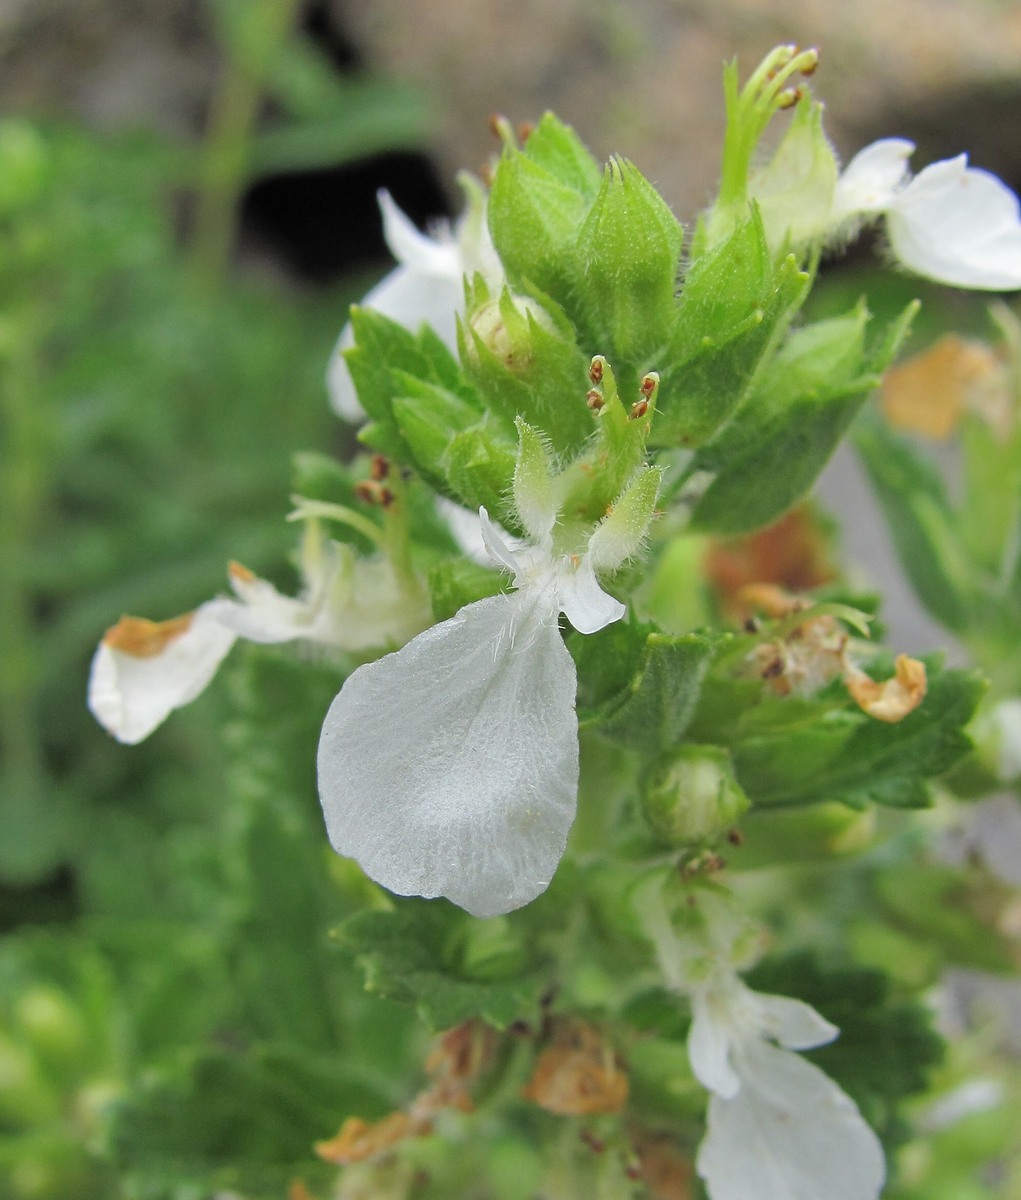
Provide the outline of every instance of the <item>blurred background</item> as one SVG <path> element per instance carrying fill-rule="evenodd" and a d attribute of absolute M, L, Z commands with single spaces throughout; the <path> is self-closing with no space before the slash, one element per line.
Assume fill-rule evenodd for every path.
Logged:
<path fill-rule="evenodd" d="M 166 619 L 223 590 L 228 558 L 293 589 L 288 559 L 294 531 L 284 524 L 295 452 L 344 453 L 351 431 L 328 411 L 322 376 L 347 308 L 389 267 L 374 197 L 383 186 L 418 223 L 458 212 L 457 170 L 482 170 L 495 149 L 489 114 L 527 122 L 551 107 L 602 157 L 625 150 L 687 222 L 713 197 L 722 129 L 721 64 L 736 54 L 746 72 L 778 41 L 822 47 L 816 91 L 828 101 L 828 130 L 843 158 L 880 135 L 916 140 L 919 164 L 968 150 L 972 161 L 1021 187 L 1021 2 L 1001 0 L 474 0 L 0 0 L 0 933 L 0 1195 L 27 1200 L 122 1195 L 108 1173 L 103 1103 L 154 1063 L 213 1029 L 259 1027 L 254 997 L 267 983 L 229 954 L 233 983 L 219 978 L 223 948 L 242 930 L 278 928 L 260 837 L 281 843 L 232 807 L 237 790 L 300 794 L 301 814 L 276 815 L 287 829 L 318 829 L 312 763 L 317 720 L 288 712 L 288 690 L 268 667 L 242 659 L 226 680 L 140 747 L 120 748 L 91 720 L 83 704 L 89 661 L 100 634 L 124 612 Z M 920 290 L 916 282 L 880 272 L 869 245 L 836 262 L 817 305 L 839 309 L 864 290 L 875 308 L 892 310 Z M 832 472 L 827 491 L 848 512 L 847 549 L 896 590 L 898 577 L 874 535 L 878 521 L 844 463 Z M 285 784 L 229 721 L 238 710 L 291 739 L 294 767 Z M 890 612 L 897 648 L 926 649 L 948 640 L 897 591 Z M 987 332 L 982 301 L 953 295 L 925 313 L 918 337 L 948 326 Z M 137 1125 L 120 1146 L 128 1166 L 144 1137 Z M 181 997 L 197 986 L 204 999 L 181 1016 Z M 290 869 L 311 851 L 297 832 Z M 26 1052 L 27 1028 L 51 1048 Z M 329 680 L 307 685 L 325 703 Z M 274 1021 L 299 1020 L 284 1002 Z"/>

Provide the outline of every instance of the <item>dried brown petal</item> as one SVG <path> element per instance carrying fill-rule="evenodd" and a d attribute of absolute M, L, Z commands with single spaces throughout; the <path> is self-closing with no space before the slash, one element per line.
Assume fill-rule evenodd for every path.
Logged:
<path fill-rule="evenodd" d="M 1001 365 L 993 350 L 983 343 L 948 334 L 937 341 L 930 348 L 888 371 L 882 384 L 882 404 L 887 419 L 894 427 L 942 440 L 953 432 L 963 411 L 974 402 L 974 395 L 999 379 L 1002 373 Z"/>
<path fill-rule="evenodd" d="M 326 1161 L 338 1165 L 345 1165 L 366 1160 L 382 1153 L 409 1137 L 428 1132 L 428 1123 L 413 1120 L 407 1113 L 394 1112 L 376 1122 L 367 1122 L 358 1117 L 350 1117 L 345 1121 L 337 1135 L 331 1139 L 316 1143 L 314 1148 L 317 1155 Z"/>
<path fill-rule="evenodd" d="M 540 1054 L 530 1079 L 522 1093 L 524 1097 L 550 1112 L 565 1116 L 584 1116 L 619 1112 L 627 1101 L 629 1089 L 628 1079 L 611 1048 L 592 1024 L 576 1020 L 565 1020 L 558 1023 L 553 1044 Z"/>
<path fill-rule="evenodd" d="M 880 682 L 874 681 L 859 668 L 850 666 L 845 675 L 845 683 L 856 703 L 871 717 L 890 723 L 897 723 L 915 709 L 923 701 L 927 688 L 925 664 L 902 653 L 895 661 L 895 675 L 890 679 Z"/>

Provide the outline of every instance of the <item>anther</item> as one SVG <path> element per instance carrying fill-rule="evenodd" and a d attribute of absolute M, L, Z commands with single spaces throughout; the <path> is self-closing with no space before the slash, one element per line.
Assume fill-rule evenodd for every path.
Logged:
<path fill-rule="evenodd" d="M 629 420 L 638 420 L 645 416 L 648 411 L 649 405 L 648 400 L 643 398 L 632 405 L 629 415 Z"/>
<path fill-rule="evenodd" d="M 589 374 L 590 381 L 596 386 L 602 381 L 603 375 L 603 363 L 601 359 L 595 357 L 590 365 Z"/>
<path fill-rule="evenodd" d="M 647 374 L 642 379 L 640 387 L 640 391 L 643 398 L 647 400 L 651 399 L 659 379 L 658 375 L 652 374 Z"/>
<path fill-rule="evenodd" d="M 591 389 L 586 396 L 586 404 L 589 409 L 594 412 L 598 412 L 604 407 L 605 401 L 603 396 L 597 389 Z"/>
<path fill-rule="evenodd" d="M 371 479 L 378 482 L 385 480 L 389 476 L 390 466 L 389 460 L 383 454 L 377 454 L 372 457 L 370 465 L 370 471 Z"/>

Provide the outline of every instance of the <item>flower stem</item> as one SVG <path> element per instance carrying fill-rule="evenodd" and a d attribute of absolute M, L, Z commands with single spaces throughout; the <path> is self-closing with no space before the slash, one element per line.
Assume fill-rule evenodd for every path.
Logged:
<path fill-rule="evenodd" d="M 201 293 L 214 295 L 223 284 L 233 244 L 238 200 L 247 180 L 251 141 L 267 76 L 277 48 L 290 29 L 301 0 L 265 0 L 245 18 L 257 27 L 257 36 L 246 39 L 246 57 L 233 47 L 227 48 L 218 85 L 211 101 L 199 172 L 195 216 L 190 253 L 192 275 Z"/>

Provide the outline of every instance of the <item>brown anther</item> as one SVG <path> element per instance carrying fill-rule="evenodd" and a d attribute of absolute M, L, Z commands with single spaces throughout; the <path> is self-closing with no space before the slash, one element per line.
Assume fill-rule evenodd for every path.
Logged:
<path fill-rule="evenodd" d="M 380 488 L 378 483 L 373 480 L 363 480 L 356 483 L 353 490 L 356 498 L 361 501 L 368 504 L 375 504 L 379 502 L 379 494 Z"/>
<path fill-rule="evenodd" d="M 741 830 L 735 827 L 727 831 L 726 837 L 728 842 L 735 847 L 739 847 L 744 844 L 744 836 Z"/>
<path fill-rule="evenodd" d="M 590 365 L 589 374 L 590 381 L 596 386 L 602 381 L 603 375 L 603 362 L 599 359 L 594 359 Z"/>
<path fill-rule="evenodd" d="M 580 1140 L 592 1150 L 595 1154 L 601 1154 L 605 1152 L 606 1144 L 604 1140 L 600 1138 L 590 1130 L 584 1129 L 579 1134 Z"/>
<path fill-rule="evenodd" d="M 641 381 L 640 390 L 642 395 L 645 400 L 650 400 L 656 388 L 658 381 L 655 376 L 649 375 L 645 375 Z"/>
<path fill-rule="evenodd" d="M 396 499 L 395 494 L 388 488 L 384 486 L 380 488 L 379 501 L 384 509 L 389 507 Z"/>
<path fill-rule="evenodd" d="M 625 1175 L 628 1180 L 636 1182 L 642 1178 L 642 1170 L 640 1164 L 633 1162 L 629 1162 L 625 1168 Z"/>
<path fill-rule="evenodd" d="M 648 400 L 643 398 L 633 404 L 629 414 L 629 420 L 635 420 L 640 419 L 645 416 L 648 411 L 649 405 Z"/>
<path fill-rule="evenodd" d="M 586 402 L 587 406 L 591 411 L 596 412 L 600 411 L 604 407 L 605 401 L 603 396 L 597 389 L 591 389 L 586 396 Z"/>
<path fill-rule="evenodd" d="M 788 88 L 781 91 L 777 97 L 777 108 L 782 110 L 790 108 L 796 105 L 803 94 L 801 88 Z"/>
<path fill-rule="evenodd" d="M 390 471 L 390 462 L 383 454 L 376 454 L 371 457 L 370 470 L 371 479 L 378 482 L 385 480 L 388 476 Z"/>
<path fill-rule="evenodd" d="M 519 123 L 516 130 L 518 138 L 522 144 L 526 143 L 528 139 L 535 130 L 535 123 L 526 121 Z"/>
<path fill-rule="evenodd" d="M 501 114 L 497 113 L 493 113 L 489 116 L 488 123 L 491 134 L 495 137 L 501 138 L 502 134 L 502 129 L 507 125 L 507 119 Z"/>
<path fill-rule="evenodd" d="M 816 47 L 812 47 L 806 53 L 815 57 L 800 69 L 803 77 L 808 77 L 814 74 L 818 68 L 820 59 L 820 50 Z"/>

